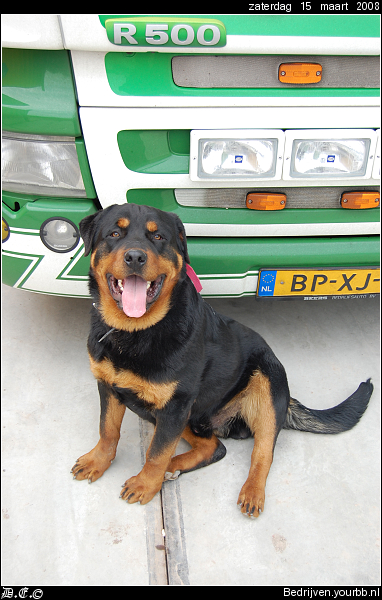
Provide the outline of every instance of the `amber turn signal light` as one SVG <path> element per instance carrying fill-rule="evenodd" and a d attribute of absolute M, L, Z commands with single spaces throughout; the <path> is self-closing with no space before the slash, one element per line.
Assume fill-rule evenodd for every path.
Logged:
<path fill-rule="evenodd" d="M 286 195 L 278 193 L 253 193 L 255 192 L 247 194 L 246 203 L 247 208 L 251 209 L 260 210 L 280 210 L 285 208 L 286 202 Z"/>
<path fill-rule="evenodd" d="M 280 82 L 284 83 L 301 85 L 308 84 L 317 83 L 321 81 L 322 73 L 322 66 L 317 63 L 284 63 L 279 66 L 278 78 Z"/>
<path fill-rule="evenodd" d="M 352 192 L 346 192 L 342 194 L 341 199 L 341 205 L 343 208 L 354 209 L 361 209 L 374 208 L 380 205 L 380 192 L 370 191 L 363 192 L 359 191 L 354 191 Z"/>

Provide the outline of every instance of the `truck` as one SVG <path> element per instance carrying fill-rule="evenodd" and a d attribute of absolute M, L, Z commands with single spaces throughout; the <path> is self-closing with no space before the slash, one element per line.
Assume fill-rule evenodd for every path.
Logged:
<path fill-rule="evenodd" d="M 247 15 L 101 15 L 87 14 L 43 15 L 3 15 L 3 78 L 2 221 L 3 283 L 35 293 L 88 298 L 89 256 L 85 257 L 78 224 L 85 217 L 114 204 L 137 203 L 176 213 L 185 225 L 191 263 L 201 282 L 204 297 L 237 297 L 251 295 L 259 299 L 334 300 L 372 298 L 379 293 L 380 112 L 379 99 L 380 20 L 378 14 L 256 14 L 250 7 Z"/>

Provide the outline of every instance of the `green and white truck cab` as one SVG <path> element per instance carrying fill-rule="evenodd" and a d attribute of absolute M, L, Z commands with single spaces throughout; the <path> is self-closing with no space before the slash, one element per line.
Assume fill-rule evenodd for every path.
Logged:
<path fill-rule="evenodd" d="M 88 298 L 87 275 L 90 264 L 77 228 L 81 219 L 111 204 L 129 202 L 148 205 L 177 213 L 185 225 L 192 266 L 201 280 L 204 297 L 256 295 L 260 298 L 338 299 L 372 297 L 379 292 L 379 186 L 380 180 L 379 15 L 248 15 L 2 15 L 3 42 L 3 246 L 3 283 L 31 292 Z"/>

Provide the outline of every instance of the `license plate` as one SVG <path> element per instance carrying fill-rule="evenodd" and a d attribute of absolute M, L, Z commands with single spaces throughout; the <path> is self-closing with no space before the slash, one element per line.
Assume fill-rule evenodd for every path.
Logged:
<path fill-rule="evenodd" d="M 325 298 L 340 299 L 378 295 L 380 291 L 380 268 L 367 268 L 321 269 L 317 268 L 297 270 L 293 269 L 262 269 L 259 273 L 257 295 L 261 298 L 299 298 L 308 300 L 314 298 L 327 299 Z"/>

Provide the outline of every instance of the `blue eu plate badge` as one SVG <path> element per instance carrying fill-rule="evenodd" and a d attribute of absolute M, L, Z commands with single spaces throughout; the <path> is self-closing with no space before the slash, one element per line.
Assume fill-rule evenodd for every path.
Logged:
<path fill-rule="evenodd" d="M 260 274 L 260 280 L 258 286 L 258 296 L 273 296 L 275 286 L 277 271 L 275 270 L 262 270 Z"/>

